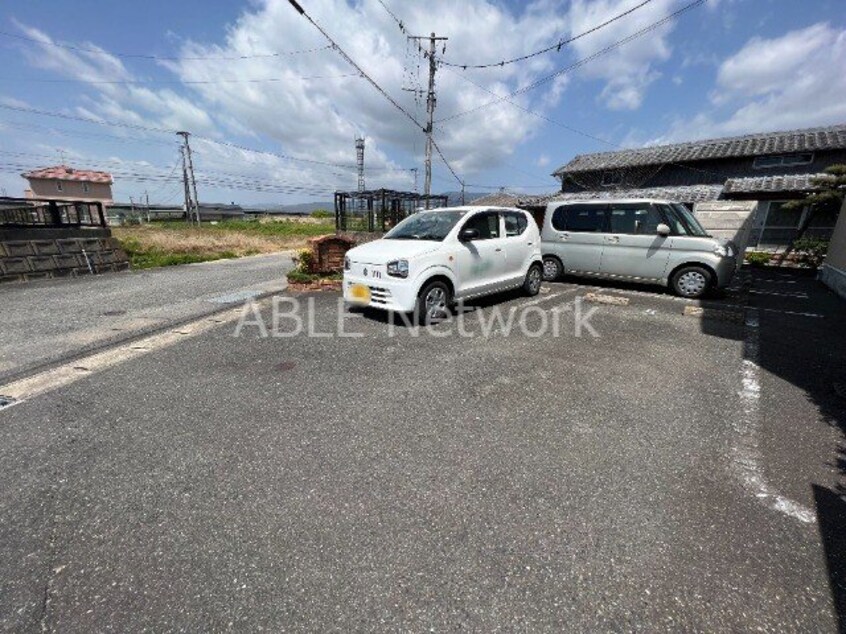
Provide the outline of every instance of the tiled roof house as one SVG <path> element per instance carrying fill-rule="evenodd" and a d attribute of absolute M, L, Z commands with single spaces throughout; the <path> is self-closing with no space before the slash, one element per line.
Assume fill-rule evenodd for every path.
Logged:
<path fill-rule="evenodd" d="M 78 169 L 65 165 L 60 165 L 33 170 L 21 175 L 29 181 L 29 189 L 25 191 L 27 198 L 111 203 L 113 198 L 111 186 L 113 182 L 111 174 L 99 171 Z"/>
<path fill-rule="evenodd" d="M 812 178 L 832 164 L 846 164 L 846 124 L 797 130 L 773 132 L 579 155 L 553 173 L 561 182 L 560 191 L 547 196 L 521 199 L 520 206 L 537 209 L 553 200 L 576 200 L 610 198 L 655 198 L 682 202 L 692 207 L 697 203 L 725 200 L 759 201 L 757 216 L 759 231 L 754 235 L 753 246 L 778 247 L 789 241 L 807 211 L 781 209 L 784 202 L 802 197 L 813 188 Z M 826 236 L 831 233 L 837 216 L 819 216 L 813 220 L 810 235 Z"/>

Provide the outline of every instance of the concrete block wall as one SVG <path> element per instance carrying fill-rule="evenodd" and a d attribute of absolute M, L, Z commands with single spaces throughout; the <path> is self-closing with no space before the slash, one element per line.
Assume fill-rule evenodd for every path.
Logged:
<path fill-rule="evenodd" d="M 694 214 L 708 233 L 716 237 L 732 240 L 739 247 L 741 254 L 745 251 L 757 213 L 758 201 L 713 201 L 697 203 L 694 209 Z"/>
<path fill-rule="evenodd" d="M 5 229 L 0 232 L 0 282 L 27 281 L 46 278 L 88 275 L 92 271 L 97 273 L 129 269 L 128 257 L 108 230 L 45 230 L 35 229 L 15 230 Z"/>

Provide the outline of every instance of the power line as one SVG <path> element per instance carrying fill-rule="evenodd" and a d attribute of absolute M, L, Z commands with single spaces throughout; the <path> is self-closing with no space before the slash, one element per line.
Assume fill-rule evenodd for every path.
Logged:
<path fill-rule="evenodd" d="M 400 30 L 403 34 L 407 34 L 405 25 L 403 21 L 399 18 L 392 11 L 383 0 L 377 0 L 383 8 L 397 24 Z"/>
<path fill-rule="evenodd" d="M 527 93 L 560 76 L 575 70 L 595 59 L 612 51 L 656 29 L 681 14 L 703 4 L 706 0 L 695 0 L 672 13 L 625 38 L 614 43 L 589 56 L 585 57 L 570 65 L 543 77 L 530 84 L 505 95 L 475 107 L 438 120 L 441 123 L 459 118 L 509 99 L 511 97 Z"/>
<path fill-rule="evenodd" d="M 499 95 L 482 85 L 474 81 L 465 75 L 447 69 L 458 77 L 493 96 L 526 113 L 585 137 L 613 147 L 617 147 L 616 145 L 602 138 L 580 130 L 556 120 L 536 111 L 530 109 L 512 100 L 507 96 Z"/>
<path fill-rule="evenodd" d="M 318 52 L 331 48 L 327 46 L 291 51 L 279 51 L 257 54 L 250 54 L 230 56 L 162 56 L 158 55 L 112 52 L 108 52 L 101 49 L 54 42 L 0 30 L 0 36 L 26 41 L 42 45 L 46 45 L 71 50 L 99 55 L 107 54 L 114 57 L 140 59 L 172 61 L 185 61 L 216 60 L 225 61 L 249 59 L 280 57 Z"/>
<path fill-rule="evenodd" d="M 130 129 L 172 134 L 177 131 L 167 129 L 122 122 L 101 120 L 97 119 L 64 113 L 51 112 L 28 107 L 9 105 L 11 104 L 0 104 L 0 108 L 20 112 L 45 116 L 50 116 L 70 120 Z"/>
<path fill-rule="evenodd" d="M 285 191 L 329 191 L 329 189 L 313 183 L 281 184 L 277 182 L 262 180 L 253 175 L 203 170 L 198 173 L 197 181 L 218 186 L 233 186 L 237 187 L 243 185 L 266 189 L 281 189 Z M 143 181 L 159 181 L 166 182 L 181 179 L 173 177 L 173 168 L 165 175 L 164 170 L 168 168 L 152 165 L 129 165 L 123 164 L 124 169 L 102 164 L 115 163 L 120 161 L 100 160 L 86 160 L 86 164 L 93 169 L 99 169 L 107 171 L 115 178 Z M 40 168 L 41 164 L 35 163 L 32 158 L 37 159 L 46 155 L 17 152 L 0 151 L 16 158 L 7 159 L 3 166 L 21 171 L 27 171 Z"/>
<path fill-rule="evenodd" d="M 392 97 L 349 56 L 315 20 L 298 4 L 297 0 L 288 0 L 292 7 L 310 23 L 330 42 L 331 46 L 343 59 L 357 70 L 361 75 L 365 79 L 384 97 L 398 110 L 402 113 L 419 128 L 425 131 L 424 126 L 410 113 Z"/>
<path fill-rule="evenodd" d="M 294 80 L 309 80 L 336 79 L 354 77 L 359 77 L 358 73 L 345 73 L 347 74 L 331 75 L 302 76 L 287 78 L 263 78 L 241 79 L 193 80 L 167 79 L 137 80 L 92 80 L 76 78 L 69 79 L 63 78 L 0 78 L 0 81 L 46 83 L 73 83 L 115 85 L 177 84 L 194 85 L 217 84 L 224 84 L 231 83 L 235 84 L 248 83 L 290 82 Z"/>
<path fill-rule="evenodd" d="M 445 157 L 443 153 L 438 145 L 432 136 L 432 144 L 440 157 L 458 183 L 464 186 L 464 181 L 461 179 Z"/>
<path fill-rule="evenodd" d="M 609 25 L 645 6 L 654 0 L 645 0 L 631 8 L 588 30 L 567 39 L 560 39 L 557 43 L 531 53 L 526 54 L 521 56 L 493 63 L 475 64 L 463 64 L 442 60 L 440 63 L 445 66 L 457 67 L 464 70 L 471 69 L 482 69 L 497 68 L 523 61 L 539 56 L 554 50 L 558 53 L 565 46 L 570 44 Z"/>
<path fill-rule="evenodd" d="M 464 183 L 448 162 L 434 139 L 434 111 L 436 102 L 435 89 L 435 73 L 437 69 L 436 50 L 437 41 L 445 41 L 449 38 L 443 37 L 437 37 L 433 31 L 430 36 L 413 36 L 407 34 L 403 21 L 395 14 L 391 10 L 383 0 L 377 1 L 398 25 L 401 32 L 407 35 L 409 41 L 414 41 L 417 45 L 418 49 L 429 62 L 429 75 L 427 97 L 427 124 L 423 129 L 426 135 L 424 186 L 424 195 L 428 197 L 431 192 L 431 181 L 432 177 L 431 158 L 432 148 L 434 147 L 442 160 L 454 177 L 462 187 L 462 198 L 463 200 Z M 423 48 L 419 41 L 429 39 L 429 50 Z M 295 4 L 294 0 L 288 0 Z"/>
<path fill-rule="evenodd" d="M 108 121 L 64 113 L 48 111 L 28 107 L 0 104 L 0 108 L 30 114 L 53 117 L 98 125 L 138 130 L 158 133 L 175 134 L 177 130 L 140 125 L 114 121 Z M 194 137 L 205 142 L 253 153 L 270 156 L 286 160 L 311 164 L 327 166 L 350 170 L 358 169 L 354 164 L 343 164 L 313 159 L 307 159 L 265 150 L 260 150 L 237 144 L 195 134 Z M 402 172 L 409 170 L 406 168 L 400 168 L 383 167 L 379 168 L 368 168 L 372 171 L 393 171 Z"/>
<path fill-rule="evenodd" d="M 198 182 L 213 188 L 267 193 L 317 195 L 330 193 L 335 190 L 330 187 L 306 187 L 290 185 L 256 184 L 243 183 L 235 180 L 226 180 L 198 177 Z M 140 183 L 157 182 L 181 183 L 181 176 L 167 177 L 163 175 L 148 175 L 144 174 L 120 173 L 116 172 L 112 174 L 121 180 Z M 32 169 L 31 165 L 0 163 L 0 173 L 19 174 L 23 170 Z"/>
<path fill-rule="evenodd" d="M 0 126 L 5 126 L 26 131 L 38 131 L 72 137 L 96 139 L 110 139 L 127 142 L 156 145 L 164 145 L 171 146 L 173 142 L 135 136 L 100 134 L 75 130 L 67 130 L 50 126 L 43 126 L 36 124 L 10 120 L 0 120 Z"/>
<path fill-rule="evenodd" d="M 576 128 L 538 112 L 530 109 L 505 97 L 504 101 L 510 105 L 526 113 L 574 133 L 599 142 L 616 150 L 626 148 L 621 145 Z M 724 174 L 703 169 L 684 164 L 671 162 L 667 162 L 663 165 L 671 165 L 700 173 L 718 176 L 724 178 L 730 177 Z M 464 75 L 451 71 L 458 76 L 480 89 L 492 95 L 497 96 L 494 92 L 472 80 Z"/>

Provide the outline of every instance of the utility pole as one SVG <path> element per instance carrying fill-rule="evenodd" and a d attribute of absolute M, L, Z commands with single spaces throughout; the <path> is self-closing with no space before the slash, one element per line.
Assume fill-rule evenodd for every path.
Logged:
<path fill-rule="evenodd" d="M 413 177 L 413 190 L 416 194 L 418 191 L 418 169 L 419 168 L 415 167 L 410 169 L 412 173 Z"/>
<path fill-rule="evenodd" d="M 429 36 L 409 36 L 410 39 L 417 40 L 420 47 L 419 40 L 429 39 L 429 50 L 424 52 L 424 56 L 428 57 L 429 63 L 429 74 L 427 98 L 427 123 L 425 129 L 426 136 L 425 155 L 424 192 L 426 199 L 426 208 L 429 208 L 429 197 L 431 193 L 431 180 L 432 176 L 431 169 L 433 145 L 432 141 L 434 114 L 436 105 L 435 84 L 435 74 L 437 69 L 436 50 L 437 43 L 449 39 L 445 37 L 437 37 L 433 31 Z"/>
<path fill-rule="evenodd" d="M 188 176 L 190 176 L 191 188 L 193 191 L 193 195 L 195 220 L 198 225 L 200 224 L 200 218 L 199 203 L 196 183 L 193 166 L 191 148 L 190 150 L 189 139 L 190 133 L 186 131 L 180 131 L 176 133 L 184 139 L 184 158 L 187 157 L 187 164 Z M 185 185 L 187 190 L 188 185 L 186 181 Z"/>
<path fill-rule="evenodd" d="M 150 220 L 150 208 L 148 191 L 146 190 L 145 189 L 144 193 L 146 205 L 146 211 L 147 221 L 149 224 Z"/>
<path fill-rule="evenodd" d="M 192 217 L 192 204 L 188 176 L 185 151 L 185 147 L 183 144 L 180 149 L 182 164 L 182 168 L 184 192 L 184 202 L 186 214 L 186 221 L 190 224 L 193 222 Z"/>

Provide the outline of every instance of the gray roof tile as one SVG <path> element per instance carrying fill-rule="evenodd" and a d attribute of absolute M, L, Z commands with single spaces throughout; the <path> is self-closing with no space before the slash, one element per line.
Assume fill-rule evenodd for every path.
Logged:
<path fill-rule="evenodd" d="M 474 205 L 507 206 L 514 206 L 517 202 L 519 196 L 515 194 L 507 192 L 495 192 L 470 201 L 469 204 Z"/>
<path fill-rule="evenodd" d="M 635 189 L 605 190 L 589 190 L 576 193 L 564 193 L 558 192 L 539 197 L 521 198 L 518 204 L 522 207 L 531 207 L 544 206 L 551 201 L 569 201 L 603 199 L 635 199 L 639 198 L 663 200 L 682 202 L 699 202 L 717 200 L 723 190 L 723 185 L 692 185 L 688 186 L 660 187 Z"/>
<path fill-rule="evenodd" d="M 672 162 L 680 162 L 793 152 L 839 149 L 846 149 L 846 123 L 833 126 L 747 135 L 625 150 L 579 155 L 556 171 L 553 175 L 644 165 L 657 165 Z"/>
<path fill-rule="evenodd" d="M 810 191 L 817 189 L 810 180 L 822 174 L 800 174 L 796 175 L 781 175 L 761 176 L 727 179 L 724 188 L 724 193 L 787 192 L 797 192 Z"/>

